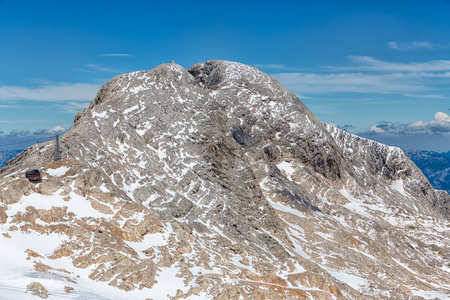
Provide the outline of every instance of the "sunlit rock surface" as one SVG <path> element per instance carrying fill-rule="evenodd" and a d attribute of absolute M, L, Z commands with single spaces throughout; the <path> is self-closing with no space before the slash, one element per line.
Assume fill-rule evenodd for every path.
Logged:
<path fill-rule="evenodd" d="M 119 75 L 105 84 L 87 109 L 76 115 L 74 125 L 61 139 L 61 160 L 53 162 L 54 145 L 50 142 L 33 145 L 0 169 L 0 254 L 11 259 L 1 265 L 0 289 L 9 298 L 35 298 L 26 288 L 32 283 L 56 299 L 67 296 L 94 299 L 351 299 L 442 299 L 450 297 L 450 244 L 448 194 L 435 191 L 417 167 L 398 149 L 360 138 L 320 122 L 297 97 L 268 75 L 250 66 L 226 61 L 209 61 L 186 69 L 176 64 L 163 64 L 151 70 Z M 40 169 L 43 176 L 42 182 L 33 185 L 23 177 L 27 169 Z"/>

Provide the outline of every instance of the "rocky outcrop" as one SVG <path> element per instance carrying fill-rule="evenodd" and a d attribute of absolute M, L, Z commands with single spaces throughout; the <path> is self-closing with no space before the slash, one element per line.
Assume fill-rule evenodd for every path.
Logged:
<path fill-rule="evenodd" d="M 153 69 L 117 76 L 104 85 L 87 109 L 77 114 L 72 128 L 65 134 L 60 146 L 63 159 L 52 163 L 53 146 L 50 142 L 31 146 L 0 170 L 0 226 L 9 237 L 3 235 L 2 245 L 12 245 L 23 236 L 34 235 L 50 240 L 45 251 L 29 246 L 22 250 L 29 255 L 30 272 L 44 272 L 61 278 L 75 295 L 86 282 L 102 287 L 98 295 L 116 298 L 194 298 L 235 299 L 255 297 L 262 299 L 411 299 L 435 295 L 440 297 L 449 293 L 449 220 L 446 208 L 447 195 L 435 192 L 421 172 L 400 150 L 354 136 L 322 123 L 292 94 L 271 77 L 250 66 L 226 61 L 212 61 L 192 66 L 187 70 L 177 64 L 164 64 Z M 42 183 L 32 184 L 21 177 L 30 166 L 41 169 Z"/>
<path fill-rule="evenodd" d="M 28 291 L 33 295 L 37 296 L 43 299 L 45 299 L 49 297 L 48 291 L 47 291 L 41 283 L 37 282 L 31 282 L 27 287 L 27 291 Z"/>

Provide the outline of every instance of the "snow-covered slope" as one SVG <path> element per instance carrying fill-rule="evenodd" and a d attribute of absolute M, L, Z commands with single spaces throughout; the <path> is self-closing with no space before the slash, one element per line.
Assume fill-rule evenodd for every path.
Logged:
<path fill-rule="evenodd" d="M 154 69 L 117 76 L 103 86 L 88 109 L 77 114 L 74 125 L 62 138 L 62 161 L 52 162 L 53 144 L 45 143 L 30 147 L 0 171 L 0 253 L 11 261 L 1 265 L 0 289 L 12 298 L 30 297 L 33 292 L 56 299 L 65 297 L 159 299 L 375 299 L 449 298 L 450 289 L 448 194 L 435 192 L 420 171 L 400 150 L 359 138 L 322 123 L 292 94 L 271 77 L 252 67 L 227 61 L 209 61 L 187 69 L 175 64 L 164 64 Z M 33 184 L 24 179 L 23 173 L 30 168 L 39 168 L 45 177 L 41 183 Z"/>

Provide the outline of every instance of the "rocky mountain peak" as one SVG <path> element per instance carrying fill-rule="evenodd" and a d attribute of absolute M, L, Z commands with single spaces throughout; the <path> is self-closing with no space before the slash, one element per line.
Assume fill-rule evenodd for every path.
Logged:
<path fill-rule="evenodd" d="M 195 83 L 194 79 L 189 74 L 186 69 L 181 66 L 174 63 L 165 63 L 147 71 L 140 71 L 119 75 L 115 77 L 102 86 L 96 97 L 91 103 L 89 107 L 91 109 L 105 100 L 105 98 L 109 101 L 114 101 L 116 98 L 125 95 L 129 96 L 125 99 L 129 99 L 132 96 L 152 89 L 163 88 L 175 82 L 179 85 L 184 85 L 188 86 Z M 110 98 L 105 97 L 106 92 Z"/>
<path fill-rule="evenodd" d="M 212 89 L 221 87 L 240 86 L 242 87 L 254 85 L 253 86 L 265 87 L 271 89 L 284 89 L 275 79 L 263 72 L 251 66 L 235 62 L 219 60 L 214 60 L 203 63 L 201 63 L 191 66 L 188 70 L 193 76 L 207 88 Z"/>
<path fill-rule="evenodd" d="M 398 149 L 360 138 L 320 122 L 297 97 L 268 75 L 250 66 L 228 61 L 208 61 L 186 69 L 174 63 L 161 65 L 151 70 L 118 75 L 102 86 L 89 108 L 76 115 L 74 125 L 64 136 L 60 146 L 62 159 L 56 162 L 52 161 L 53 143 L 44 143 L 31 146 L 0 170 L 0 225 L 4 233 L 1 242 L 5 252 L 23 247 L 29 258 L 20 271 L 24 282 L 31 283 L 44 274 L 60 279 L 41 284 L 52 294 L 63 288 L 80 294 L 87 293 L 87 286 L 96 287 L 98 293 L 92 297 L 137 298 L 235 299 L 253 297 L 264 299 L 350 299 L 432 297 L 450 293 L 449 270 L 449 195 L 435 191 L 417 167 Z M 23 178 L 23 173 L 30 168 L 42 170 L 43 181 L 35 185 Z M 21 242 L 31 236 L 47 241 L 45 248 Z M 12 274 L 14 267 L 2 269 L 2 274 Z"/>

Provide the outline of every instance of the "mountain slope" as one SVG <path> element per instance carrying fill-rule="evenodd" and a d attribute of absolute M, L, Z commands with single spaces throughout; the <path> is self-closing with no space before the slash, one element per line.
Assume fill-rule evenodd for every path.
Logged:
<path fill-rule="evenodd" d="M 420 168 L 433 186 L 437 189 L 444 190 L 450 193 L 450 152 L 444 153 L 439 153 L 431 151 L 420 151 L 416 150 L 414 151 L 405 151 L 406 155 Z"/>
<path fill-rule="evenodd" d="M 153 69 L 116 76 L 103 86 L 88 109 L 76 114 L 74 126 L 62 136 L 69 142 L 62 142 L 62 161 L 52 162 L 53 144 L 45 143 L 30 147 L 0 170 L 0 213 L 2 254 L 18 253 L 15 262 L 4 267 L 0 286 L 22 289 L 36 280 L 57 297 L 70 287 L 74 294 L 92 297 L 139 298 L 237 299 L 242 298 L 283 299 L 369 299 L 373 298 L 400 299 L 446 297 L 450 294 L 449 267 L 449 195 L 435 191 L 417 167 L 398 149 L 362 139 L 321 123 L 297 98 L 269 76 L 250 66 L 226 61 L 209 61 L 187 69 L 175 64 L 164 64 Z M 28 168 L 39 168 L 45 177 L 40 184 L 31 184 L 20 176 Z M 6 278 L 21 278 L 14 283 Z M 23 243 L 28 239 L 37 243 Z"/>

